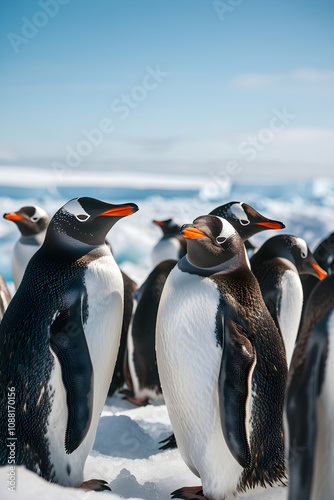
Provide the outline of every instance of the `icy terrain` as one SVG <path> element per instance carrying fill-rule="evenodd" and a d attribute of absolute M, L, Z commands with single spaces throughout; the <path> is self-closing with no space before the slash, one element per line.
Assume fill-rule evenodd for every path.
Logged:
<path fill-rule="evenodd" d="M 15 211 L 25 205 L 37 204 L 48 210 L 51 215 L 70 198 L 81 196 L 91 196 L 112 202 L 136 202 L 140 208 L 139 212 L 117 223 L 108 236 L 116 258 L 122 269 L 140 285 L 151 270 L 151 250 L 160 237 L 161 230 L 151 223 L 152 219 L 162 219 L 175 217 L 182 223 L 190 222 L 199 215 L 207 213 L 220 204 L 234 200 L 246 202 L 268 217 L 283 221 L 286 225 L 285 232 L 302 236 L 313 250 L 319 241 L 334 230 L 333 213 L 334 208 L 333 181 L 319 180 L 312 182 L 270 185 L 241 183 L 237 184 L 221 183 L 212 177 L 171 179 L 167 177 L 141 176 L 82 176 L 79 180 L 70 176 L 58 182 L 47 172 L 34 172 L 23 180 L 18 169 L 0 169 L 0 213 Z M 94 446 L 85 466 L 85 479 L 98 478 L 107 480 L 112 492 L 96 493 L 64 488 L 50 484 L 21 467 L 17 469 L 17 490 L 15 496 L 7 490 L 7 467 L 0 468 L 0 499 L 88 499 L 93 498 L 160 500 L 168 500 L 172 491 L 180 487 L 200 484 L 200 480 L 191 473 L 182 460 L 178 450 L 159 451 L 159 442 L 172 432 L 165 405 L 150 405 L 139 409 L 117 395 L 107 401 L 100 421 Z M 7 281 L 11 281 L 11 251 L 19 233 L 14 224 L 0 217 L 0 272 Z M 286 488 L 278 488 L 244 497 L 259 500 L 286 500 Z M 276 232 L 267 231 L 251 239 L 256 246 Z"/>

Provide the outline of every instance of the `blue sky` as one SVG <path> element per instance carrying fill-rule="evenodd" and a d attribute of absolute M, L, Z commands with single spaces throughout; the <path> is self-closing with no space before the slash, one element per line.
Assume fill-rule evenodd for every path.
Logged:
<path fill-rule="evenodd" d="M 316 175 L 333 173 L 332 160 L 334 152 L 334 6 L 333 0 L 305 1 L 226 0 L 228 1 L 183 0 L 2 0 L 0 7 L 1 72 L 0 81 L 0 165 L 21 165 L 50 168 L 57 162 L 68 167 L 122 170 L 171 171 L 203 172 L 222 168 L 230 161 L 246 164 L 249 175 Z M 102 127 L 102 132 L 90 132 Z"/>

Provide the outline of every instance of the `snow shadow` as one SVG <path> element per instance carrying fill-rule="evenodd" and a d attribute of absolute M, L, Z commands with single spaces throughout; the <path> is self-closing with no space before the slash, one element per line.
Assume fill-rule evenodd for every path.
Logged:
<path fill-rule="evenodd" d="M 142 485 L 138 482 L 135 476 L 131 474 L 130 470 L 123 468 L 120 472 L 116 479 L 109 484 L 111 488 L 113 494 L 117 494 L 124 498 L 142 498 L 146 500 L 161 500 L 161 492 L 159 492 L 156 485 L 152 482 L 146 482 Z"/>
<path fill-rule="evenodd" d="M 133 420 L 127 416 L 105 416 L 101 417 L 98 427 L 95 441 L 93 449 L 104 455 L 133 459 L 138 459 L 147 458 L 155 454 L 159 453 L 159 444 Z"/>

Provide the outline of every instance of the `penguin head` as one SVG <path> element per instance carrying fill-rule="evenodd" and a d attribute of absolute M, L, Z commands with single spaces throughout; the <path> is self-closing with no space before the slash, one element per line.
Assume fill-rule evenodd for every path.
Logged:
<path fill-rule="evenodd" d="M 51 220 L 46 236 L 44 244 L 44 248 L 61 247 L 67 251 L 71 252 L 82 251 L 83 247 L 87 246 L 94 247 L 105 244 L 105 237 L 114 224 L 120 219 L 138 211 L 138 206 L 132 203 L 120 204 L 114 205 L 92 198 L 86 197 L 76 198 L 71 200 L 58 210 Z"/>
<path fill-rule="evenodd" d="M 278 235 L 271 238 L 262 245 L 261 252 L 263 248 L 269 256 L 286 258 L 294 264 L 299 274 L 310 275 L 322 280 L 328 274 L 320 267 L 304 239 L 293 235 L 283 234 L 285 235 Z"/>
<path fill-rule="evenodd" d="M 237 202 L 230 202 L 216 208 L 210 212 L 210 215 L 215 215 L 223 218 L 229 221 L 239 234 L 244 242 L 246 240 L 255 234 L 264 230 L 273 229 L 282 229 L 286 227 L 282 222 L 266 218 L 250 206 L 245 203 Z"/>
<path fill-rule="evenodd" d="M 3 216 L 5 219 L 13 221 L 17 226 L 21 232 L 22 236 L 32 236 L 40 233 L 46 229 L 49 223 L 50 218 L 47 212 L 43 209 L 37 206 L 24 206 L 16 212 L 6 213 Z"/>
<path fill-rule="evenodd" d="M 230 223 L 230 222 L 217 216 L 209 215 L 205 215 L 195 219 L 192 224 L 186 224 L 182 226 L 181 232 L 187 240 L 187 254 L 189 262 L 197 267 L 208 268 L 218 266 L 229 261 L 238 255 L 240 262 L 245 261 L 246 257 L 244 244 L 239 234 Z"/>
<path fill-rule="evenodd" d="M 158 226 L 160 227 L 163 232 L 164 236 L 172 235 L 176 234 L 180 232 L 181 227 L 179 224 L 178 225 L 174 219 L 168 219 L 166 220 L 161 220 L 163 221 L 157 220 L 153 220 L 152 222 Z"/>

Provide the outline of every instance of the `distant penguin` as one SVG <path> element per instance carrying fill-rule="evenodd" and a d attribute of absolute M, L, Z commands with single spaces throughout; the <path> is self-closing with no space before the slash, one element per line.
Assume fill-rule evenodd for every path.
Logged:
<path fill-rule="evenodd" d="M 108 396 L 111 397 L 118 389 L 122 388 L 125 382 L 124 365 L 127 354 L 127 344 L 128 332 L 133 310 L 134 301 L 133 296 L 137 289 L 136 283 L 125 273 L 121 270 L 124 288 L 124 310 L 122 326 L 120 345 L 113 376 L 108 392 Z"/>
<path fill-rule="evenodd" d="M 320 267 L 303 239 L 292 235 L 282 234 L 273 237 L 266 241 L 251 259 L 251 268 L 259 283 L 264 300 L 273 319 L 282 336 L 285 346 L 288 364 L 290 363 L 298 332 L 301 317 L 303 301 L 303 291 L 299 275 L 310 275 L 318 279 L 322 279 L 327 275 Z"/>
<path fill-rule="evenodd" d="M 284 446 L 282 431 L 283 409 L 287 369 L 284 347 L 278 331 L 263 301 L 258 283 L 248 266 L 244 244 L 237 232 L 228 221 L 214 215 L 197 217 L 193 224 L 183 226 L 183 233 L 188 242 L 187 255 L 180 260 L 168 277 L 162 295 L 158 312 L 156 349 L 160 379 L 168 411 L 182 457 L 192 472 L 201 478 L 203 488 L 183 488 L 174 492 L 174 498 L 196 498 L 223 499 L 257 486 L 272 485 L 285 479 Z"/>
<path fill-rule="evenodd" d="M 6 284 L 3 278 L 0 273 L 0 323 L 11 299 L 11 296 Z"/>
<path fill-rule="evenodd" d="M 0 387 L 13 388 L 15 400 L 16 423 L 15 434 L 15 464 L 23 464 L 49 481 L 68 486 L 92 489 L 107 489 L 105 481 L 93 480 L 82 485 L 84 464 L 94 442 L 98 422 L 106 397 L 116 360 L 120 340 L 123 310 L 123 284 L 120 271 L 105 242 L 106 234 L 119 219 L 138 211 L 135 204 L 114 205 L 91 198 L 76 198 L 67 203 L 52 217 L 43 245 L 29 262 L 20 287 L 10 303 L 0 326 Z M 7 464 L 9 451 L 7 436 L 8 423 L 6 411 L 0 414 L 0 465 Z M 1 391 L 0 398 L 1 409 L 7 407 L 7 391 Z"/>
<path fill-rule="evenodd" d="M 157 314 L 161 295 L 164 285 L 169 274 L 178 261 L 174 260 L 166 260 L 157 265 L 140 288 L 136 296 L 137 305 L 129 332 L 128 337 L 128 361 L 129 371 L 126 381 L 131 391 L 125 393 L 130 401 L 138 405 L 146 405 L 150 400 L 157 401 L 163 401 L 161 387 L 158 373 L 155 348 L 155 335 Z"/>
<path fill-rule="evenodd" d="M 326 500 L 333 498 L 334 486 L 334 379 L 333 375 L 334 359 L 334 274 L 326 278 L 314 288 L 307 305 L 301 331 L 292 360 L 289 375 L 286 405 L 287 416 L 289 427 L 289 500 Z"/>
<path fill-rule="evenodd" d="M 181 226 L 171 219 L 161 221 L 157 220 L 153 220 L 153 223 L 159 226 L 163 232 L 163 236 L 155 246 L 152 252 L 152 259 L 153 267 L 155 267 L 161 262 L 167 260 L 178 260 L 184 256 L 186 252 L 186 242 L 184 238 L 180 233 Z"/>
<path fill-rule="evenodd" d="M 21 233 L 21 236 L 14 246 L 12 257 L 12 268 L 15 287 L 17 289 L 21 281 L 27 265 L 30 259 L 43 243 L 50 218 L 45 210 L 37 206 L 24 206 L 16 212 L 6 213 L 2 216 L 6 219 L 13 221 L 17 226 Z"/>

